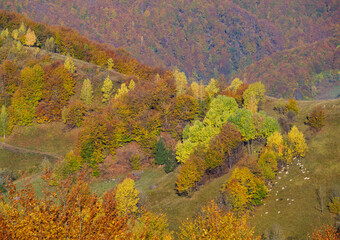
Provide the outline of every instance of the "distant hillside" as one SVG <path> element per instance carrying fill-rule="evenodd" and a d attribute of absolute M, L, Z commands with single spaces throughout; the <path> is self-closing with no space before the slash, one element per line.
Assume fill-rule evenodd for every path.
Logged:
<path fill-rule="evenodd" d="M 272 96 L 289 98 L 293 97 L 297 99 L 310 98 L 314 97 L 327 99 L 339 97 L 340 93 L 340 48 L 338 47 L 340 43 L 340 37 L 321 40 L 315 43 L 276 53 L 257 62 L 245 68 L 242 72 L 239 77 L 250 82 L 262 81 L 266 85 L 267 93 Z"/>
<path fill-rule="evenodd" d="M 171 69 L 176 66 L 181 70 L 186 72 L 193 79 L 207 81 L 212 77 L 230 77 L 252 63 L 281 50 L 299 47 L 308 48 L 309 44 L 331 37 L 338 31 L 337 18 L 339 14 L 339 5 L 338 1 L 303 0 L 298 2 L 290 0 L 248 1 L 235 0 L 231 1 L 206 0 L 200 1 L 163 1 L 135 0 L 117 1 L 105 0 L 96 2 L 89 0 L 58 1 L 54 0 L 46 1 L 0 0 L 0 7 L 7 10 L 16 11 L 37 21 L 46 23 L 71 27 L 78 30 L 86 36 L 97 41 L 111 44 L 116 47 L 124 47 L 142 62 L 152 66 L 159 66 Z M 279 92 L 282 96 L 290 96 L 297 86 L 290 84 L 287 91 Z M 277 87 L 277 80 L 286 84 L 286 78 L 279 75 L 274 79 Z M 300 78 L 299 73 L 291 72 L 292 78 Z M 290 60 L 297 55 L 290 56 L 290 52 L 285 52 Z M 310 97 L 310 91 L 303 95 Z M 271 94 L 277 94 L 271 88 Z M 318 48 L 322 51 L 328 49 Z"/>

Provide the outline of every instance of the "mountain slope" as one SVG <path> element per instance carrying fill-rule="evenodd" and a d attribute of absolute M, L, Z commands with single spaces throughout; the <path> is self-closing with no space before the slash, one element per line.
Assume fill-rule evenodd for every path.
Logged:
<path fill-rule="evenodd" d="M 128 49 L 133 55 L 146 64 L 171 68 L 176 66 L 183 70 L 191 77 L 204 80 L 221 75 L 227 76 L 231 73 L 243 68 L 253 62 L 280 50 L 301 46 L 333 36 L 338 30 L 339 2 L 330 0 L 325 1 L 305 0 L 297 2 L 292 0 L 282 1 L 277 0 L 259 1 L 218 1 L 214 0 L 194 1 L 182 0 L 168 1 L 160 0 L 156 1 L 142 0 L 111 1 L 106 0 L 95 3 L 91 0 L 57 1 L 29 1 L 17 0 L 13 1 L 1 0 L 0 5 L 2 9 L 17 11 L 38 21 L 66 26 L 74 28 L 92 39 Z"/>

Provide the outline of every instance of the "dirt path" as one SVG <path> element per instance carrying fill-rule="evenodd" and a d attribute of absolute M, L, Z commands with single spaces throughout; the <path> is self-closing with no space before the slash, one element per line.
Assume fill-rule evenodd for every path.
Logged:
<path fill-rule="evenodd" d="M 11 145 L 10 145 L 6 143 L 0 142 L 0 149 L 6 149 L 14 152 L 23 153 L 30 153 L 37 154 L 49 157 L 51 157 L 57 160 L 61 160 L 63 158 L 60 155 L 48 152 L 43 152 L 41 151 L 28 149 Z"/>

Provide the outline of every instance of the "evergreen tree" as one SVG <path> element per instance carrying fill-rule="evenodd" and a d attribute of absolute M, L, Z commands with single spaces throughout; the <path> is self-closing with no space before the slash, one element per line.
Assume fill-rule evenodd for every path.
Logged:
<path fill-rule="evenodd" d="M 8 131 L 8 116 L 5 105 L 3 105 L 1 109 L 0 118 L 0 133 L 3 135 L 4 139 L 5 139 L 7 131 Z"/>
<path fill-rule="evenodd" d="M 167 151 L 165 147 L 164 142 L 162 138 L 160 138 L 156 145 L 155 159 L 155 163 L 159 165 L 164 165 L 167 160 Z"/>
<path fill-rule="evenodd" d="M 84 80 L 83 85 L 81 90 L 80 99 L 87 105 L 88 105 L 92 104 L 93 95 L 92 84 L 91 86 L 91 82 L 88 78 Z"/>
<path fill-rule="evenodd" d="M 164 169 L 166 173 L 168 173 L 174 171 L 177 166 L 177 161 L 175 155 L 172 150 L 171 148 L 168 152 L 167 150 L 167 157 L 165 163 Z"/>

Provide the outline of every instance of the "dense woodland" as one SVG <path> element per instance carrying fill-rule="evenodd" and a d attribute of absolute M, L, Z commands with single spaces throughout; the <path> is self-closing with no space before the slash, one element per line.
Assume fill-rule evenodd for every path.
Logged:
<path fill-rule="evenodd" d="M 228 84 L 221 78 L 206 80 L 206 84 L 188 79 L 186 74 L 177 68 L 170 71 L 141 64 L 125 50 L 112 48 L 89 40 L 73 30 L 34 22 L 18 14 L 0 11 L 0 61 L 1 96 L 0 131 L 4 141 L 17 127 L 64 122 L 65 132 L 75 129 L 80 129 L 75 148 L 54 164 L 43 166 L 44 193 L 39 198 L 30 184 L 19 187 L 9 181 L 1 183 L 0 226 L 0 236 L 5 239 L 59 238 L 132 239 L 274 239 L 263 235 L 258 237 L 247 223 L 247 218 L 257 206 L 261 206 L 274 185 L 278 172 L 288 172 L 289 166 L 300 162 L 305 156 L 308 148 L 304 134 L 295 125 L 294 119 L 300 113 L 297 101 L 293 99 L 278 101 L 274 108 L 279 117 L 273 117 L 263 110 L 266 99 L 266 86 L 259 81 L 247 84 L 245 77 L 235 78 Z M 164 168 L 165 174 L 176 174 L 176 180 L 173 189 L 181 198 L 190 198 L 211 180 L 225 174 L 231 174 L 220 190 L 220 197 L 205 205 L 195 219 L 186 219 L 176 233 L 169 231 L 166 216 L 152 213 L 146 209 L 135 186 L 136 175 L 131 174 L 122 180 L 115 189 L 99 196 L 91 192 L 88 184 L 91 179 L 108 179 L 117 174 L 128 174 L 133 170 L 153 168 Z M 325 114 L 323 109 L 315 108 L 306 118 L 306 123 L 315 134 L 325 126 Z M 310 234 L 311 239 L 324 239 L 325 233 L 337 238 L 336 228 L 327 227 Z M 335 195 L 329 205 L 329 212 L 339 215 L 339 199 Z M 329 55 L 333 57 L 336 40 L 325 40 L 321 48 L 329 48 Z M 272 53 L 272 48 L 258 56 L 250 56 L 257 60 Z M 2 170 L 0 177 L 15 179 L 11 173 Z M 227 2 L 245 14 L 250 14 L 233 3 Z M 273 36 L 260 35 L 259 39 L 267 41 Z M 335 66 L 332 62 L 324 68 L 330 71 Z M 281 47 L 289 46 L 289 42 L 281 42 Z M 317 36 L 311 35 L 312 39 L 319 40 Z M 309 37 L 305 42 L 314 42 Z M 264 28 L 267 23 L 260 21 Z M 257 22 L 255 18 L 248 20 Z M 194 52 L 191 56 L 196 59 Z"/>
<path fill-rule="evenodd" d="M 262 81 L 267 88 L 269 96 L 308 98 L 319 96 L 329 98 L 330 87 L 339 85 L 338 66 L 338 30 L 337 17 L 339 13 L 339 2 L 334 0 L 320 1 L 315 0 L 291 1 L 270 0 L 266 1 L 188 1 L 152 1 L 146 0 L 130 1 L 101 1 L 97 3 L 90 1 L 3 1 L 0 6 L 4 9 L 21 13 L 40 22 L 71 27 L 78 30 L 86 36 L 94 40 L 111 44 L 117 48 L 122 46 L 141 62 L 153 66 L 159 66 L 171 69 L 177 67 L 188 75 L 189 80 L 203 81 L 207 83 L 210 78 L 224 78 L 230 82 L 237 73 L 248 82 Z M 263 61 L 256 62 L 280 51 L 280 53 Z M 244 67 L 255 64 L 243 72 Z M 306 82 L 307 77 L 316 80 Z M 279 80 L 281 88 L 275 86 Z"/>

